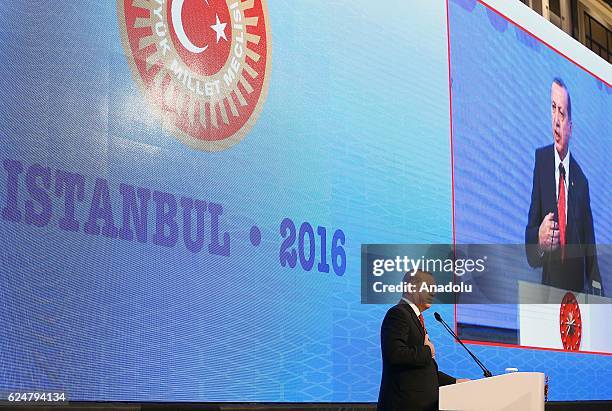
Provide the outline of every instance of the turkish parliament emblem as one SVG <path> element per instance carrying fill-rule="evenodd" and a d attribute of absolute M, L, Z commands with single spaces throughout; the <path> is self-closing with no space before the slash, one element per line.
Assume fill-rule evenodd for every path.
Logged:
<path fill-rule="evenodd" d="M 123 45 L 134 79 L 156 113 L 161 117 L 164 127 L 169 127 L 180 140 L 194 148 L 209 151 L 218 151 L 226 149 L 241 141 L 254 125 L 261 111 L 267 92 L 271 66 L 271 44 L 269 20 L 266 0 L 117 0 L 119 24 Z"/>

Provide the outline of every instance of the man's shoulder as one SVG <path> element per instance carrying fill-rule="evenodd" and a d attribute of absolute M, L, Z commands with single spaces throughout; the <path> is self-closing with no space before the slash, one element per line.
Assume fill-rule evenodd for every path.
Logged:
<path fill-rule="evenodd" d="M 403 307 L 402 306 L 406 304 L 398 303 L 388 309 L 387 314 L 399 312 L 401 312 L 403 311 Z"/>
<path fill-rule="evenodd" d="M 409 311 L 411 311 L 411 309 L 409 305 L 404 303 L 399 303 L 389 308 L 386 315 L 387 317 L 394 316 L 400 316 L 405 317 L 409 316 Z"/>
<path fill-rule="evenodd" d="M 535 153 L 536 161 L 540 160 L 541 161 L 544 159 L 550 158 L 554 158 L 553 144 L 550 144 L 545 146 L 537 148 Z"/>
<path fill-rule="evenodd" d="M 588 181 L 582 169 L 577 161 L 573 155 L 574 154 L 570 154 L 570 175 L 573 181 L 578 184 L 583 184 L 588 185 Z"/>

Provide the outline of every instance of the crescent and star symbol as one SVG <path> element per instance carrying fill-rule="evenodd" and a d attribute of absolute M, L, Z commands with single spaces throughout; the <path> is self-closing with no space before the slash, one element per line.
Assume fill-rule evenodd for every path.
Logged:
<path fill-rule="evenodd" d="M 169 125 L 168 130 L 182 142 L 194 149 L 212 152 L 223 151 L 242 141 L 255 124 L 263 108 L 269 86 L 271 63 L 271 38 L 267 0 L 116 0 L 122 44 L 132 75 L 142 94 L 151 106 L 152 114 Z"/>
<path fill-rule="evenodd" d="M 182 17 L 183 4 L 185 0 L 173 0 L 171 8 L 172 22 L 175 28 L 176 34 L 183 47 L 194 54 L 198 54 L 204 52 L 208 47 L 208 45 L 201 47 L 196 46 L 188 37 L 184 29 Z M 227 40 L 225 29 L 228 23 L 221 23 L 218 14 L 216 14 L 216 23 L 209 27 L 216 32 L 216 40 L 217 44 L 221 39 Z M 209 5 L 208 0 L 205 0 L 208 7 Z"/>

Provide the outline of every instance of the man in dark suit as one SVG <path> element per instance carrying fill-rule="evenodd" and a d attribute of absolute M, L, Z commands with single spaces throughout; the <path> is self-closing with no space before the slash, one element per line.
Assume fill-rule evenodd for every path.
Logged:
<path fill-rule="evenodd" d="M 432 274 L 418 270 L 413 277 L 408 272 L 403 279 L 405 283 L 414 284 L 415 292 L 406 292 L 399 303 L 388 310 L 381 327 L 381 343 L 383 366 L 377 411 L 438 411 L 438 387 L 468 380 L 458 380 L 438 370 L 435 358 L 435 349 L 426 330 L 422 313 L 432 305 L 433 293 L 419 292 L 422 282 L 430 285 L 435 284 Z"/>
<path fill-rule="evenodd" d="M 569 151 L 569 144 L 572 133 L 571 98 L 567 87 L 561 79 L 554 78 L 551 89 L 552 131 L 554 143 L 536 150 L 531 201 L 525 233 L 526 251 L 528 262 L 532 267 L 543 267 L 542 284 L 566 290 L 581 292 L 589 292 L 592 288 L 601 295 L 601 282 L 597 259 L 595 236 L 590 201 L 588 181 L 579 165 Z"/>

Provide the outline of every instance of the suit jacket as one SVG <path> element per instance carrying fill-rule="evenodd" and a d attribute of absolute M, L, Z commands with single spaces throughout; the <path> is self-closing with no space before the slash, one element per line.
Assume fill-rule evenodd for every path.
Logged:
<path fill-rule="evenodd" d="M 598 281 L 601 285 L 601 279 L 597 259 L 596 245 L 590 201 L 588 181 L 574 157 L 570 154 L 570 164 L 569 168 L 567 210 L 566 243 L 570 246 L 566 249 L 566 256 L 562 261 L 560 257 L 560 249 L 555 252 L 547 252 L 542 255 L 537 245 L 539 228 L 544 217 L 552 211 L 555 215 L 555 221 L 558 221 L 555 170 L 554 145 L 549 145 L 536 150 L 531 201 L 525 233 L 525 240 L 528 263 L 533 267 L 543 267 L 542 276 L 542 284 L 548 285 L 567 290 L 573 290 L 579 292 L 588 292 L 589 288 L 585 288 L 585 279 L 589 287 L 593 280 Z"/>
<path fill-rule="evenodd" d="M 381 326 L 381 343 L 383 366 L 377 411 L 438 411 L 438 387 L 455 383 L 456 379 L 439 371 L 437 364 L 432 358 L 430 348 L 424 345 L 425 335 L 419 319 L 409 304 L 401 303 L 389 309 Z"/>

